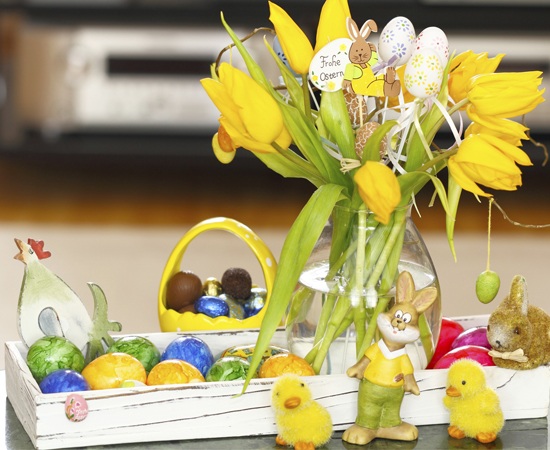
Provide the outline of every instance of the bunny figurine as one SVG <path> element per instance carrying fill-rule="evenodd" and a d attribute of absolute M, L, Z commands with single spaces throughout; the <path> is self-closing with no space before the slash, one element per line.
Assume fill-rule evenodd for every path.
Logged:
<path fill-rule="evenodd" d="M 348 56 L 351 62 L 346 66 L 344 74 L 343 89 L 358 95 L 381 97 L 397 97 L 401 90 L 400 82 L 396 78 L 396 72 L 394 67 L 388 67 L 385 74 L 375 76 L 371 66 L 378 61 L 378 57 L 377 50 L 375 45 L 366 41 L 366 39 L 372 31 L 376 32 L 378 28 L 376 23 L 371 19 L 367 20 L 360 29 L 354 20 L 348 17 L 346 22 L 348 33 L 352 41 Z"/>
<path fill-rule="evenodd" d="M 412 364 L 405 350 L 406 344 L 416 341 L 420 335 L 418 324 L 418 317 L 431 306 L 438 295 L 436 287 L 428 287 L 416 292 L 412 275 L 406 271 L 400 273 L 397 279 L 395 305 L 386 313 L 381 313 L 377 319 L 377 325 L 382 337 L 378 342 L 371 345 L 360 360 L 347 370 L 347 375 L 361 380 L 358 393 L 358 413 L 355 424 L 344 432 L 342 439 L 350 444 L 365 445 L 376 438 L 410 441 L 417 439 L 418 431 L 416 427 L 401 420 L 400 410 L 405 391 L 419 396 L 420 391 L 415 379 Z"/>
<path fill-rule="evenodd" d="M 550 363 L 550 316 L 540 308 L 530 305 L 528 301 L 526 281 L 523 276 L 517 275 L 512 280 L 509 294 L 493 312 L 489 318 L 487 330 L 487 337 L 492 349 L 489 353 L 497 366 L 517 370 L 532 369 L 544 364 Z"/>

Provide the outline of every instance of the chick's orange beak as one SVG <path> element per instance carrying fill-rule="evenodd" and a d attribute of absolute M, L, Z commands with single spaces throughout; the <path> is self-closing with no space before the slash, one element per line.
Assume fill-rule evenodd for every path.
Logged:
<path fill-rule="evenodd" d="M 287 409 L 293 409 L 299 406 L 301 402 L 300 398 L 298 397 L 289 397 L 284 403 L 284 407 Z"/>
<path fill-rule="evenodd" d="M 446 395 L 450 397 L 460 397 L 461 395 L 458 389 L 455 387 L 451 385 L 446 390 Z"/>

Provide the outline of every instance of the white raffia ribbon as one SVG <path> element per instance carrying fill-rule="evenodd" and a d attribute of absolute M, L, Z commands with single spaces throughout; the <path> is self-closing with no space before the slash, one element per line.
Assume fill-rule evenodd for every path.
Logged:
<path fill-rule="evenodd" d="M 495 350 L 490 350 L 488 353 L 491 357 L 514 361 L 519 362 L 527 362 L 529 359 L 524 353 L 523 349 L 518 349 L 512 352 L 499 352 Z"/>

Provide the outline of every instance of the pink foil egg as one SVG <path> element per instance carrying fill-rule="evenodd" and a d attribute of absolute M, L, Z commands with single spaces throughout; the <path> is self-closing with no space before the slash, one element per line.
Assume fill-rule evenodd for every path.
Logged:
<path fill-rule="evenodd" d="M 448 368 L 456 361 L 462 359 L 471 359 L 478 362 L 483 366 L 495 366 L 492 357 L 488 355 L 489 350 L 487 348 L 473 345 L 468 345 L 459 347 L 452 350 L 439 359 L 433 369 L 444 369 Z"/>
<path fill-rule="evenodd" d="M 466 330 L 456 337 L 451 346 L 452 349 L 460 347 L 467 345 L 474 345 L 487 348 L 488 349 L 492 348 L 490 344 L 487 339 L 487 326 L 480 326 L 478 327 L 474 327 Z"/>

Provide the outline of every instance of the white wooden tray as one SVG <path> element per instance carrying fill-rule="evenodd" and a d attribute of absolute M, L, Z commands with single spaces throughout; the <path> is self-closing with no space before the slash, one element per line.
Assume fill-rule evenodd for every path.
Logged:
<path fill-rule="evenodd" d="M 244 382 L 238 381 L 152 387 L 142 387 L 81 392 L 87 401 L 89 410 L 87 418 L 80 422 L 70 422 L 65 415 L 65 401 L 68 394 L 42 394 L 26 364 L 26 346 L 20 342 L 6 342 L 6 384 L 8 397 L 20 421 L 37 449 L 48 449 L 139 442 L 196 439 L 253 435 L 277 434 L 270 399 L 273 379 L 254 379 L 244 395 L 239 396 Z M 528 371 L 515 371 L 493 367 L 486 368 L 487 381 L 498 393 L 506 419 L 547 417 L 550 397 L 550 366 Z M 425 370 L 414 372 L 421 390 L 421 396 L 406 395 L 401 410 L 403 419 L 417 425 L 448 423 L 448 413 L 442 402 L 445 390 L 447 370 Z M 332 417 L 335 430 L 343 430 L 355 421 L 358 380 L 343 375 L 323 375 L 304 378 L 318 401 L 327 408 Z M 233 345 L 254 344 L 257 334 L 256 329 L 231 332 L 192 332 L 208 343 L 214 355 Z M 177 333 L 142 334 L 157 345 L 161 351 L 176 337 Z M 487 316 L 457 318 L 467 328 L 487 323 Z M 284 332 L 276 332 L 272 344 L 286 347 Z"/>

